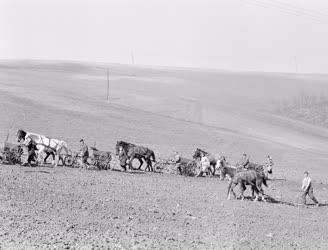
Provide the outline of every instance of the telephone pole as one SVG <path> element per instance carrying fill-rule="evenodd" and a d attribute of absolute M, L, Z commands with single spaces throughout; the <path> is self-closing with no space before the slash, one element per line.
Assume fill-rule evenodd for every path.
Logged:
<path fill-rule="evenodd" d="M 294 56 L 295 68 L 297 74 L 298 72 L 298 65 L 296 56 Z"/>
<path fill-rule="evenodd" d="M 107 69 L 107 102 L 109 102 L 109 69 Z"/>
<path fill-rule="evenodd" d="M 135 63 L 134 57 L 134 53 L 132 49 L 131 54 L 131 60 L 133 66 Z"/>

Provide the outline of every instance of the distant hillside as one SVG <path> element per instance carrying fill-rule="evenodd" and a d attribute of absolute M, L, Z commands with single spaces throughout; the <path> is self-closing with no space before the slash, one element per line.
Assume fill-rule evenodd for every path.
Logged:
<path fill-rule="evenodd" d="M 279 106 L 277 112 L 281 115 L 313 124 L 328 127 L 328 96 L 323 93 L 319 95 L 311 94 L 302 92 L 294 98 L 289 100 L 284 100 Z"/>

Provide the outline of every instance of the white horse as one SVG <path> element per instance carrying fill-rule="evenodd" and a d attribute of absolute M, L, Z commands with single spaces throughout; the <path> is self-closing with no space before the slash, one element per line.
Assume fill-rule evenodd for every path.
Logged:
<path fill-rule="evenodd" d="M 37 154 L 38 162 L 41 163 L 44 161 L 43 154 L 45 151 L 50 149 L 54 151 L 55 155 L 55 161 L 52 163 L 57 167 L 62 151 L 65 151 L 66 154 L 69 154 L 69 150 L 66 142 L 62 140 L 55 139 L 47 137 L 46 136 L 30 132 L 26 132 L 20 129 L 17 133 L 17 140 L 27 146 L 28 145 L 33 141 L 36 145 L 37 149 Z"/>

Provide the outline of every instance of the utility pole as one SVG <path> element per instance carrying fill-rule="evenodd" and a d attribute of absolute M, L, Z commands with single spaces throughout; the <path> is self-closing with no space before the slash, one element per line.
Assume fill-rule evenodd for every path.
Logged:
<path fill-rule="evenodd" d="M 134 57 L 134 53 L 132 49 L 131 54 L 131 60 L 133 66 L 135 63 Z"/>
<path fill-rule="evenodd" d="M 109 102 L 109 69 L 107 69 L 107 102 Z"/>
<path fill-rule="evenodd" d="M 296 56 L 294 56 L 295 68 L 297 74 L 298 72 L 298 65 Z"/>

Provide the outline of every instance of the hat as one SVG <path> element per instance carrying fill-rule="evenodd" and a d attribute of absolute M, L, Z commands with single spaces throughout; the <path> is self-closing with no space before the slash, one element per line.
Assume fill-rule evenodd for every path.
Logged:
<path fill-rule="evenodd" d="M 81 140 L 80 138 L 80 142 L 83 142 L 84 141 L 83 137 Z"/>
<path fill-rule="evenodd" d="M 305 171 L 304 174 L 309 174 L 309 172 L 307 171 Z"/>

